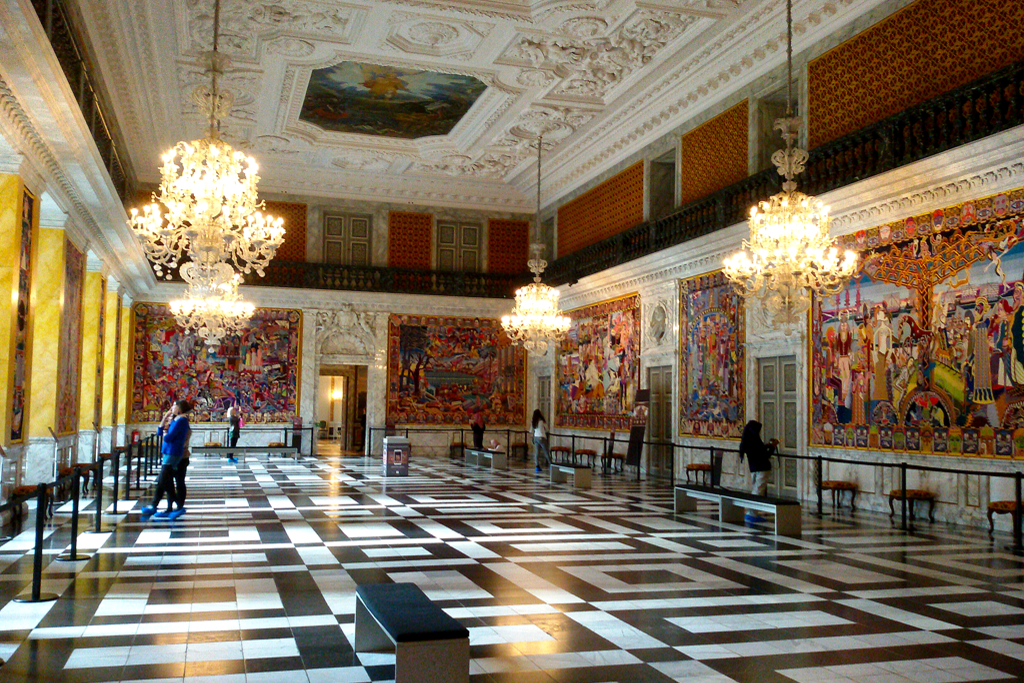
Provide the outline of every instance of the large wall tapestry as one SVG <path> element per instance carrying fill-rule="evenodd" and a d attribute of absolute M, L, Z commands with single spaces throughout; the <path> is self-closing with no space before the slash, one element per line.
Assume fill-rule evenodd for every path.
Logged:
<path fill-rule="evenodd" d="M 28 350 L 31 279 L 31 260 L 33 229 L 36 201 L 35 197 L 25 189 L 22 198 L 21 231 L 19 257 L 18 287 L 15 318 L 11 404 L 11 413 L 9 437 L 11 443 L 19 442 L 24 438 L 26 394 L 29 379 L 28 368 Z"/>
<path fill-rule="evenodd" d="M 844 247 L 858 250 L 862 258 L 859 275 L 841 294 L 816 303 L 812 317 L 811 352 L 813 357 L 811 444 L 852 448 L 1024 457 L 1024 190 L 1015 190 L 843 237 Z"/>
<path fill-rule="evenodd" d="M 680 434 L 730 438 L 740 437 L 745 421 L 745 311 L 742 298 L 720 271 L 682 281 L 680 296 Z"/>
<path fill-rule="evenodd" d="M 131 422 L 157 422 L 173 400 L 186 399 L 194 404 L 192 422 L 224 422 L 226 409 L 236 403 L 246 423 L 290 422 L 296 417 L 299 398 L 301 311 L 285 309 L 257 309 L 243 334 L 226 337 L 214 351 L 195 335 L 185 334 L 177 325 L 167 306 L 160 304 L 137 304 L 134 309 L 134 341 Z"/>
<path fill-rule="evenodd" d="M 566 313 L 572 320 L 570 331 L 558 347 L 556 360 L 557 382 L 556 425 L 596 429 L 628 430 L 632 422 L 635 395 L 639 385 L 640 327 L 640 296 L 634 295 L 573 310 Z"/>
<path fill-rule="evenodd" d="M 57 408 L 56 412 L 57 434 L 64 435 L 77 431 L 79 403 L 79 382 L 81 369 L 82 317 L 82 304 L 86 258 L 84 252 L 80 251 L 71 241 L 65 238 L 64 300 L 61 318 L 58 354 L 58 371 Z"/>
<path fill-rule="evenodd" d="M 387 66 L 354 62 L 343 62 L 335 66 L 312 70 L 299 118 L 327 130 L 345 133 L 356 133 L 412 139 L 421 137 L 448 134 L 485 90 L 487 86 L 475 77 L 457 74 L 401 69 Z"/>
<path fill-rule="evenodd" d="M 388 347 L 388 377 L 387 422 L 397 424 L 466 425 L 474 413 L 482 410 L 487 424 L 522 426 L 525 422 L 525 352 L 510 343 L 498 321 L 488 319 L 393 315 L 389 318 Z"/>

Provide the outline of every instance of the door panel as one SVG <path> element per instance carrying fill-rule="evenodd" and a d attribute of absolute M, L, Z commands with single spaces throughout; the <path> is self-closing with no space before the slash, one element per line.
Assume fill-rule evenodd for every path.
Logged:
<path fill-rule="evenodd" d="M 672 415 L 672 393 L 674 373 L 671 366 L 648 368 L 648 386 L 650 393 L 649 415 L 647 440 L 652 443 L 648 447 L 648 476 L 668 478 L 672 473 L 672 460 L 673 456 L 672 437 L 673 422 Z"/>
<path fill-rule="evenodd" d="M 765 441 L 775 438 L 780 442 L 779 448 L 780 456 L 775 459 L 769 490 L 769 494 L 796 497 L 798 490 L 798 469 L 796 459 L 784 458 L 781 454 L 794 451 L 798 446 L 797 423 L 798 375 L 795 356 L 764 358 L 758 360 L 758 419 L 763 425 L 762 436 Z"/>

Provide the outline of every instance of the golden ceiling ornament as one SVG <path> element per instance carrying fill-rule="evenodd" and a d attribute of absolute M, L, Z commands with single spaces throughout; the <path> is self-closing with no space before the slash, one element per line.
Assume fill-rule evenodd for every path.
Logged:
<path fill-rule="evenodd" d="M 792 0 L 787 0 L 787 116 L 774 122 L 786 143 L 786 148 L 775 152 L 771 158 L 780 175 L 784 176 L 783 191 L 751 208 L 749 221 L 750 239 L 743 241 L 743 250 L 724 260 L 724 273 L 743 297 L 759 301 L 767 317 L 788 335 L 803 323 L 813 295 L 825 297 L 836 294 L 847 285 L 857 266 L 857 255 L 848 249 L 840 258 L 835 242 L 829 235 L 829 208 L 817 199 L 797 191 L 795 177 L 803 171 L 808 158 L 807 151 L 795 147 L 799 132 L 800 118 L 792 116 Z"/>

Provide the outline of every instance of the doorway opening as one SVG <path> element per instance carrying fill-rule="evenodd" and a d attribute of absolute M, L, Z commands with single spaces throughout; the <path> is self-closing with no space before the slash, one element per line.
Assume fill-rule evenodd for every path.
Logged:
<path fill-rule="evenodd" d="M 648 427 L 648 476 L 668 479 L 672 479 L 674 449 L 672 442 L 673 430 L 672 391 L 674 384 L 674 374 L 672 366 L 661 366 L 648 368 L 648 387 L 650 391 Z"/>
<path fill-rule="evenodd" d="M 797 450 L 797 415 L 799 392 L 796 356 L 758 358 L 758 418 L 762 425 L 762 437 L 766 442 L 774 437 L 779 440 L 778 468 L 773 468 L 769 483 L 769 494 L 794 498 L 798 493 L 798 461 L 783 454 Z"/>
<path fill-rule="evenodd" d="M 672 212 L 676 207 L 676 152 L 673 150 L 650 162 L 650 219 L 655 220 Z"/>
<path fill-rule="evenodd" d="M 342 452 L 363 452 L 366 426 L 367 392 L 367 365 L 338 365 L 336 366 L 321 366 L 320 373 L 317 411 L 319 430 L 319 438 L 323 445 L 336 447 Z"/>

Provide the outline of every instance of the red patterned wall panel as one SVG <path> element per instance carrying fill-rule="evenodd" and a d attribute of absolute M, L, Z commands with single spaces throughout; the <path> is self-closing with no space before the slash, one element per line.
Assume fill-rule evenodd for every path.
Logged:
<path fill-rule="evenodd" d="M 389 243 L 388 262 L 390 267 L 426 270 L 431 270 L 432 238 L 432 214 L 405 212 L 389 212 Z"/>
<path fill-rule="evenodd" d="M 984 0 L 919 0 L 811 62 L 809 66 L 809 147 L 814 148 L 1024 58 L 1024 1 L 994 2 Z"/>
<path fill-rule="evenodd" d="M 530 221 L 523 220 L 491 219 L 488 223 L 488 269 L 490 273 L 519 274 L 527 272 Z"/>
<path fill-rule="evenodd" d="M 306 262 L 306 254 L 307 206 L 302 203 L 294 203 L 265 201 L 266 213 L 284 219 L 285 239 L 275 255 L 275 260 L 295 262 Z"/>
<path fill-rule="evenodd" d="M 558 208 L 558 256 L 561 257 L 617 234 L 643 221 L 644 195 L 644 162 L 638 162 L 566 204 Z"/>
<path fill-rule="evenodd" d="M 702 198 L 748 177 L 748 101 L 745 100 L 682 136 L 681 141 L 680 194 L 680 206 Z"/>

